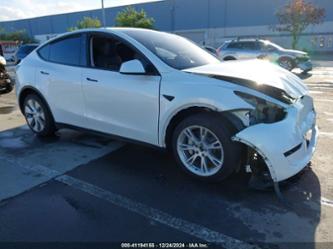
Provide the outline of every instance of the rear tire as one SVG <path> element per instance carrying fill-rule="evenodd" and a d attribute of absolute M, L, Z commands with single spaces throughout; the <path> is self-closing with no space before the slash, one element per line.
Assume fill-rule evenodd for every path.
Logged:
<path fill-rule="evenodd" d="M 54 120 L 52 115 L 48 107 L 42 99 L 38 95 L 34 94 L 30 94 L 25 97 L 23 107 L 23 112 L 27 123 L 31 130 L 37 135 L 41 137 L 46 137 L 53 136 L 56 130 Z"/>
<path fill-rule="evenodd" d="M 181 168 L 188 174 L 196 178 L 203 180 L 216 182 L 224 179 L 231 175 L 238 168 L 241 161 L 242 145 L 231 140 L 231 138 L 236 131 L 224 120 L 220 116 L 209 113 L 200 113 L 187 118 L 178 124 L 172 136 L 172 149 L 174 157 Z"/>

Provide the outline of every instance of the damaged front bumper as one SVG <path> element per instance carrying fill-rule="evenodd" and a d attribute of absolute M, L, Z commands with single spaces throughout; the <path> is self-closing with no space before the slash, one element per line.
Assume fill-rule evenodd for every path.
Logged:
<path fill-rule="evenodd" d="M 8 93 L 9 92 L 13 89 L 14 85 L 13 81 L 12 80 L 9 76 L 8 73 L 4 72 L 0 72 L 0 94 Z"/>
<path fill-rule="evenodd" d="M 283 120 L 275 123 L 261 123 L 246 128 L 235 135 L 232 139 L 239 142 L 243 143 L 252 148 L 263 158 L 270 172 L 271 177 L 274 182 L 282 181 L 295 175 L 303 169 L 310 162 L 316 147 L 318 135 L 318 130 L 316 124 L 316 114 L 313 105 L 312 97 L 305 96 L 288 108 L 286 116 Z"/>
<path fill-rule="evenodd" d="M 312 70 L 313 68 L 312 62 L 309 60 L 305 61 L 298 61 L 297 63 L 297 67 L 299 68 L 303 71 L 307 72 Z"/>

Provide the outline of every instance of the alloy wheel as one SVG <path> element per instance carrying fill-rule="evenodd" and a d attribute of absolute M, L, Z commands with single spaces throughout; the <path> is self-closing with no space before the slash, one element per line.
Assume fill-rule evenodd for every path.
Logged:
<path fill-rule="evenodd" d="M 25 116 L 28 124 L 33 131 L 38 133 L 44 130 L 46 124 L 45 115 L 44 111 L 40 104 L 35 100 L 33 99 L 29 99 L 26 103 L 24 111 L 25 111 Z"/>
<path fill-rule="evenodd" d="M 195 174 L 199 176 L 211 176 L 215 174 L 222 168 L 224 159 L 224 152 L 222 144 L 218 138 L 213 132 L 206 128 L 202 126 L 191 126 L 184 129 L 179 135 L 177 141 L 177 152 L 184 166 L 190 171 Z"/>

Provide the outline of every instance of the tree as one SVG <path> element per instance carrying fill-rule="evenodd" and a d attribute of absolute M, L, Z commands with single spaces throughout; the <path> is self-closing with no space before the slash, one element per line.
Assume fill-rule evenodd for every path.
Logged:
<path fill-rule="evenodd" d="M 99 19 L 98 18 L 84 17 L 82 20 L 78 21 L 75 27 L 71 27 L 67 30 L 70 31 L 72 31 L 80 29 L 91 28 L 99 28 L 101 27 L 101 23 Z"/>
<path fill-rule="evenodd" d="M 279 24 L 274 29 L 278 31 L 287 32 L 291 33 L 292 37 L 292 47 L 296 49 L 301 33 L 310 25 L 316 25 L 322 23 L 325 15 L 325 9 L 318 7 L 311 3 L 307 2 L 304 0 L 291 0 L 291 1 L 275 13 L 277 17 Z"/>
<path fill-rule="evenodd" d="M 116 22 L 115 26 L 120 27 L 135 27 L 142 28 L 153 29 L 155 21 L 153 18 L 149 18 L 146 13 L 142 8 L 141 11 L 136 11 L 135 8 L 134 8 L 130 6 L 126 8 L 117 14 L 116 18 Z"/>
<path fill-rule="evenodd" d="M 16 41 L 24 43 L 22 44 L 31 43 L 35 43 L 36 41 L 34 38 L 30 37 L 26 30 L 19 30 L 11 32 L 7 32 L 4 28 L 0 28 L 0 40 L 5 41 Z"/>

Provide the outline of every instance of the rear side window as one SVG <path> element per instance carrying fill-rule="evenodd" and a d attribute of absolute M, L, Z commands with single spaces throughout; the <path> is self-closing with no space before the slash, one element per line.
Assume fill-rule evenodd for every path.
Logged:
<path fill-rule="evenodd" d="M 255 50 L 259 49 L 259 45 L 255 42 L 250 41 L 248 42 L 233 42 L 229 44 L 228 48 L 235 49 L 251 50 Z"/>
<path fill-rule="evenodd" d="M 80 65 L 80 59 L 81 41 L 81 37 L 82 36 L 78 35 L 77 36 L 73 36 L 69 37 L 59 40 L 55 41 L 50 44 L 49 59 L 50 61 L 62 64 L 71 65 L 77 66 Z"/>

